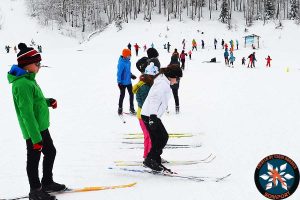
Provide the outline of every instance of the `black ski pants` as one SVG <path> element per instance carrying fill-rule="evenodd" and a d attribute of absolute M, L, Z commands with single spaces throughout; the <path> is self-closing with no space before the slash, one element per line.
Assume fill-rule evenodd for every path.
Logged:
<path fill-rule="evenodd" d="M 169 136 L 164 126 L 159 118 L 157 118 L 157 129 L 153 130 L 152 131 L 149 127 L 149 117 L 142 115 L 142 119 L 145 124 L 147 129 L 149 132 L 151 140 L 152 146 L 150 151 L 147 156 L 147 158 L 150 158 L 154 160 L 158 163 L 161 164 L 161 155 L 163 151 L 163 148 L 166 146 Z"/>
<path fill-rule="evenodd" d="M 43 142 L 43 146 L 42 151 L 35 150 L 33 149 L 33 145 L 31 139 L 26 140 L 27 150 L 27 166 L 26 168 L 30 186 L 31 189 L 36 189 L 41 187 L 41 183 L 45 185 L 49 184 L 53 182 L 53 172 L 52 174 L 53 166 L 56 154 L 56 150 L 51 137 L 48 129 L 47 129 L 43 131 L 42 130 L 41 134 Z M 44 155 L 43 160 L 43 177 L 41 182 L 40 182 L 39 175 L 39 170 L 38 170 L 41 153 L 45 154 Z"/>
<path fill-rule="evenodd" d="M 132 84 L 128 85 L 119 85 L 120 92 L 119 101 L 119 108 L 123 108 L 123 102 L 125 95 L 125 91 L 127 87 L 128 92 L 130 97 L 129 96 L 130 104 L 130 109 L 134 109 L 134 105 L 133 100 L 134 102 L 134 96 L 132 90 Z"/>
<path fill-rule="evenodd" d="M 183 71 L 185 68 L 185 59 L 181 59 L 181 64 L 182 62 L 181 67 Z"/>

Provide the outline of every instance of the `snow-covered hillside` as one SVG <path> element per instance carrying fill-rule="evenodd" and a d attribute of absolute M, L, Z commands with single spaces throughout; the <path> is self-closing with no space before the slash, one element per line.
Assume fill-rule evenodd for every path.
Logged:
<path fill-rule="evenodd" d="M 0 156 L 0 198 L 11 197 L 28 193 L 29 189 L 26 172 L 26 145 L 22 137 L 13 104 L 11 89 L 6 77 L 11 65 L 16 63 L 16 54 L 12 51 L 9 55 L 5 53 L 4 45 L 14 46 L 21 42 L 30 43 L 31 39 L 43 46 L 42 63 L 51 67 L 41 69 L 36 78 L 46 97 L 57 98 L 58 108 L 50 111 L 51 117 L 51 125 L 49 129 L 57 149 L 57 155 L 54 170 L 55 180 L 72 188 L 100 185 L 112 185 L 138 182 L 134 188 L 61 195 L 57 198 L 61 200 L 100 199 L 179 199 L 235 200 L 246 199 L 265 199 L 256 188 L 254 181 L 254 171 L 260 160 L 271 154 L 280 154 L 287 155 L 300 165 L 299 142 L 300 120 L 300 68 L 298 60 L 300 42 L 297 38 L 300 33 L 300 27 L 290 22 L 285 22 L 282 30 L 274 29 L 274 24 L 270 23 L 264 26 L 259 23 L 249 29 L 249 34 L 255 33 L 261 37 L 261 49 L 255 50 L 257 57 L 257 67 L 253 69 L 241 65 L 241 59 L 254 51 L 250 47 L 244 48 L 243 39 L 245 35 L 242 20 L 233 30 L 227 31 L 226 26 L 216 21 L 207 21 L 195 22 L 188 20 L 181 22 L 173 21 L 169 22 L 156 15 L 151 23 L 140 20 L 132 21 L 119 31 L 112 25 L 92 40 L 82 44 L 41 27 L 26 15 L 23 0 L 1 0 L 0 5 L 4 18 L 3 28 L 0 32 L 0 58 L 1 63 L 0 72 L 0 131 L 1 135 Z M 192 59 L 187 61 L 179 92 L 181 113 L 176 116 L 173 97 L 169 103 L 170 113 L 163 116 L 162 120 L 170 133 L 193 133 L 193 137 L 168 140 L 172 144 L 202 144 L 201 148 L 187 149 L 166 149 L 162 157 L 168 160 L 186 160 L 201 159 L 212 153 L 217 157 L 212 163 L 170 167 L 175 171 L 190 175 L 209 175 L 216 176 L 228 173 L 233 173 L 225 182 L 195 182 L 144 174 L 121 172 L 107 169 L 116 160 L 142 160 L 143 149 L 128 149 L 132 146 L 124 143 L 126 134 L 141 132 L 138 121 L 135 117 L 125 116 L 127 123 L 123 124 L 117 114 L 117 107 L 119 91 L 116 80 L 116 68 L 119 55 L 129 42 L 149 46 L 153 42 L 160 54 L 159 58 L 162 66 L 167 66 L 171 55 L 162 46 L 169 41 L 172 49 L 177 48 L 181 52 L 183 39 L 187 40 L 187 50 L 191 49 L 191 42 L 194 37 L 199 45 L 202 38 L 206 43 L 206 47 L 193 52 Z M 226 67 L 223 60 L 223 50 L 220 44 L 221 38 L 227 42 L 231 39 L 240 41 L 240 49 L 234 52 L 237 59 L 233 68 Z M 147 53 L 141 51 L 140 57 L 132 56 L 132 70 L 134 74 L 139 75 L 134 63 Z M 272 68 L 265 68 L 267 54 L 272 57 Z M 300 188 L 288 199 L 295 200 L 300 198 Z M 201 63 L 215 57 L 220 63 Z M 124 102 L 124 110 L 129 109 L 127 92 Z M 218 48 L 214 51 L 213 44 L 214 37 L 218 40 Z"/>

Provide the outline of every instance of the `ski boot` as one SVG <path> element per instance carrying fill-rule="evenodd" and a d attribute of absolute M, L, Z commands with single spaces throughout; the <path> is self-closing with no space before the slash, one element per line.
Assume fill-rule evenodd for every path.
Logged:
<path fill-rule="evenodd" d="M 176 114 L 179 114 L 179 106 L 176 106 L 175 108 Z"/>
<path fill-rule="evenodd" d="M 56 192 L 63 191 L 67 189 L 65 185 L 64 184 L 60 184 L 53 181 L 52 183 L 46 185 L 42 184 L 42 189 L 43 191 L 48 193 L 52 192 Z"/>
<path fill-rule="evenodd" d="M 38 189 L 32 189 L 29 194 L 28 196 L 29 200 L 56 200 L 56 197 L 45 192 L 40 188 Z"/>
<path fill-rule="evenodd" d="M 131 115 L 136 115 L 136 112 L 134 108 L 130 108 L 130 110 L 129 110 Z"/>
<path fill-rule="evenodd" d="M 118 115 L 122 115 L 123 113 L 123 112 L 122 108 L 118 108 Z"/>
<path fill-rule="evenodd" d="M 157 172 L 162 172 L 164 169 L 161 164 L 157 163 L 158 162 L 153 159 L 147 157 L 144 161 L 143 163 L 145 167 L 147 167 Z"/>

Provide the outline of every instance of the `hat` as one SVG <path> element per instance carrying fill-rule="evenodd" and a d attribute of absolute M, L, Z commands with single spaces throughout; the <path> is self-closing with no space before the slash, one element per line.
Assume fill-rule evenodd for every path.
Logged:
<path fill-rule="evenodd" d="M 34 49 L 30 47 L 26 47 L 28 46 L 24 43 L 20 43 L 19 42 L 18 47 L 20 51 L 17 55 L 17 59 L 19 67 L 21 67 L 21 68 L 33 63 L 37 63 L 41 61 L 41 55 Z"/>
<path fill-rule="evenodd" d="M 152 61 L 145 69 L 145 70 L 144 74 L 151 75 L 155 76 L 155 75 L 159 73 L 157 65 L 156 67 Z"/>
<path fill-rule="evenodd" d="M 147 50 L 147 54 L 148 58 L 154 58 L 159 56 L 159 54 L 155 48 L 150 48 Z"/>
<path fill-rule="evenodd" d="M 174 64 L 170 64 L 172 65 L 169 65 L 166 69 L 164 73 L 165 76 L 169 78 L 177 78 L 182 77 L 182 71 L 179 65 Z"/>
<path fill-rule="evenodd" d="M 128 49 L 123 49 L 122 54 L 123 57 L 126 58 L 130 56 L 131 56 L 131 51 Z"/>

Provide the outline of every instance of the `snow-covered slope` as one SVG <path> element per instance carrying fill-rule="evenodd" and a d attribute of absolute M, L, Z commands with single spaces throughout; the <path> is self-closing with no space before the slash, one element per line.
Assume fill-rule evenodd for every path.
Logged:
<path fill-rule="evenodd" d="M 0 96 L 0 131 L 1 135 L 0 156 L 0 198 L 27 193 L 29 189 L 26 173 L 26 145 L 22 138 L 14 109 L 10 86 L 6 78 L 6 74 L 12 64 L 16 62 L 16 53 L 5 54 L 4 45 L 16 45 L 20 42 L 28 43 L 33 39 L 43 46 L 42 62 L 52 68 L 42 68 L 36 78 L 46 97 L 52 97 L 58 99 L 58 108 L 51 111 L 51 123 L 50 130 L 58 152 L 54 170 L 55 180 L 66 184 L 71 188 L 84 186 L 121 184 L 135 181 L 139 184 L 132 188 L 79 194 L 60 195 L 59 199 L 68 200 L 91 199 L 207 199 L 211 200 L 218 199 L 232 200 L 249 199 L 265 199 L 256 188 L 254 181 L 254 171 L 259 161 L 267 155 L 278 153 L 287 155 L 300 165 L 299 145 L 300 115 L 299 72 L 298 55 L 300 43 L 297 37 L 300 32 L 299 27 L 290 22 L 285 22 L 283 30 L 274 29 L 274 24 L 269 23 L 265 26 L 259 23 L 249 29 L 249 33 L 254 33 L 261 36 L 261 48 L 257 51 L 257 68 L 251 69 L 241 65 L 241 58 L 249 55 L 253 50 L 243 47 L 244 28 L 241 21 L 232 31 L 227 31 L 225 26 L 216 21 L 193 22 L 188 20 L 181 22 L 174 21 L 168 22 L 158 16 L 150 23 L 139 20 L 124 25 L 124 29 L 118 32 L 113 25 L 89 42 L 79 45 L 75 40 L 64 37 L 41 27 L 26 15 L 22 0 L 9 1 L 2 0 L 0 6 L 5 18 L 3 28 L 0 32 L 1 57 L 0 78 L 1 89 Z M 106 169 L 116 160 L 142 160 L 143 149 L 127 149 L 130 145 L 122 143 L 126 134 L 141 132 L 137 119 L 129 116 L 125 116 L 127 123 L 123 124 L 117 115 L 117 105 L 119 92 L 116 81 L 116 66 L 119 55 L 129 42 L 149 46 L 153 42 L 160 54 L 159 59 L 164 67 L 169 63 L 170 55 L 163 48 L 163 44 L 169 41 L 172 49 L 177 48 L 181 51 L 181 42 L 184 37 L 187 42 L 187 51 L 191 46 L 191 41 L 194 37 L 199 43 L 202 38 L 206 41 L 206 48 L 193 53 L 191 61 L 187 60 L 187 66 L 180 84 L 180 114 L 175 116 L 173 99 L 170 99 L 170 114 L 166 114 L 162 119 L 168 132 L 180 132 L 193 133 L 195 137 L 182 139 L 169 139 L 170 144 L 202 144 L 202 148 L 188 149 L 168 149 L 164 151 L 163 158 L 171 160 L 183 160 L 200 159 L 211 153 L 217 156 L 213 163 L 171 167 L 176 171 L 186 174 L 197 175 L 218 175 L 230 172 L 232 176 L 223 182 L 217 183 L 209 182 L 199 183 L 171 178 L 120 172 Z M 226 67 L 223 62 L 223 51 L 219 45 L 222 38 L 227 42 L 231 39 L 240 40 L 240 50 L 234 52 L 237 59 L 234 69 Z M 134 66 L 137 59 L 146 54 L 142 51 L 140 56 L 132 55 L 132 70 L 134 74 L 140 75 Z M 269 54 L 273 59 L 271 68 L 265 68 L 265 58 Z M 212 64 L 201 62 L 215 57 L 222 63 Z M 294 200 L 299 199 L 300 193 L 299 188 L 289 199 Z M 214 37 L 219 41 L 217 50 L 212 49 Z M 125 110 L 129 108 L 127 93 L 123 104 Z"/>

